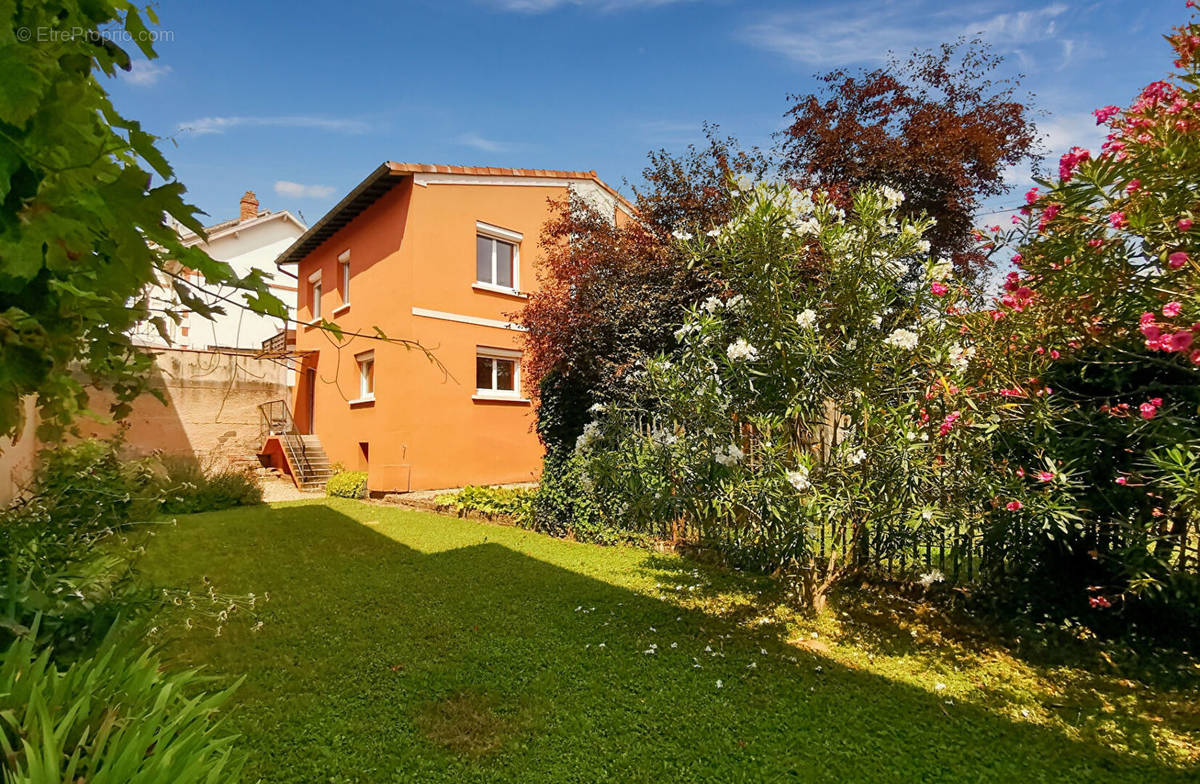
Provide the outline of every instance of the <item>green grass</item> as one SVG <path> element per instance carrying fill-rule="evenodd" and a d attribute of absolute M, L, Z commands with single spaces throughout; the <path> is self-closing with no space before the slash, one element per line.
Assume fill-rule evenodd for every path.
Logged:
<path fill-rule="evenodd" d="M 271 594 L 259 607 L 260 631 L 247 618 L 229 622 L 217 637 L 209 624 L 183 633 L 187 608 L 172 609 L 159 620 L 172 658 L 223 678 L 246 675 L 232 719 L 250 756 L 250 782 L 626 782 L 1195 781 L 1196 719 L 1194 695 L 1152 692 L 1144 686 L 1065 667 L 1034 666 L 977 640 L 954 638 L 912 612 L 845 613 L 808 622 L 761 598 L 769 583 L 702 567 L 686 560 L 630 548 L 605 548 L 562 541 L 511 528 L 339 499 L 233 510 L 185 517 L 150 541 L 142 568 L 154 584 L 200 588 L 205 576 L 222 592 Z"/>

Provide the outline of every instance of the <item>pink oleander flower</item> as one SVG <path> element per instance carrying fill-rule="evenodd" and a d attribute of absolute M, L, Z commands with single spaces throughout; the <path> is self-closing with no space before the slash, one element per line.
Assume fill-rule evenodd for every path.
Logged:
<path fill-rule="evenodd" d="M 1090 606 L 1093 608 L 1104 609 L 1110 608 L 1111 604 L 1107 598 L 1103 596 L 1096 596 L 1089 599 Z"/>
<path fill-rule="evenodd" d="M 1094 116 L 1095 115 L 1097 125 L 1103 124 L 1121 111 L 1119 107 L 1113 105 L 1109 105 L 1093 111 Z"/>
<path fill-rule="evenodd" d="M 1168 266 L 1172 269 L 1179 269 L 1189 262 L 1189 257 L 1187 253 L 1182 251 L 1178 251 L 1168 256 Z"/>
<path fill-rule="evenodd" d="M 1179 230 L 1183 232 L 1189 232 L 1193 225 L 1193 221 L 1189 218 L 1181 218 L 1177 223 Z"/>
<path fill-rule="evenodd" d="M 1059 167 L 1059 175 L 1062 182 L 1068 182 L 1073 176 L 1077 168 L 1082 162 L 1090 159 L 1091 155 L 1090 151 L 1086 149 L 1078 147 L 1072 147 L 1068 152 L 1061 157 Z"/>
<path fill-rule="evenodd" d="M 1128 221 L 1123 211 L 1115 211 L 1109 215 L 1108 219 L 1111 226 L 1115 229 L 1122 229 L 1128 227 Z"/>
<path fill-rule="evenodd" d="M 1192 364 L 1200 365 L 1200 348 L 1191 353 L 1189 358 Z"/>
<path fill-rule="evenodd" d="M 1163 338 L 1161 342 L 1164 350 L 1170 352 L 1182 352 L 1186 351 L 1191 347 L 1193 340 L 1192 331 L 1184 331 L 1177 332 Z"/>
<path fill-rule="evenodd" d="M 936 281 L 932 283 L 930 288 L 932 293 L 936 296 L 941 297 L 948 293 L 949 289 L 945 284 L 939 281 Z"/>
<path fill-rule="evenodd" d="M 1148 420 L 1153 419 L 1157 413 L 1157 407 L 1149 402 L 1139 405 L 1139 411 L 1141 418 Z"/>
<path fill-rule="evenodd" d="M 1114 480 L 1116 484 L 1122 485 L 1126 485 L 1128 481 L 1127 477 L 1121 476 Z"/>
<path fill-rule="evenodd" d="M 1173 301 L 1165 304 L 1162 309 L 1163 316 L 1171 318 L 1178 316 L 1181 309 L 1181 303 L 1177 301 Z"/>
<path fill-rule="evenodd" d="M 1022 502 L 1015 500 L 1007 503 L 1005 508 L 1010 511 L 1017 511 L 1023 508 Z"/>
<path fill-rule="evenodd" d="M 1135 178 L 1127 185 L 1125 189 L 1127 193 L 1132 194 L 1140 188 L 1140 180 Z"/>
<path fill-rule="evenodd" d="M 1032 204 L 1036 202 L 1039 197 L 1038 188 L 1033 186 L 1025 195 L 1025 199 L 1027 204 Z"/>
<path fill-rule="evenodd" d="M 939 436 L 944 436 L 950 432 L 956 422 L 961 416 L 961 412 L 952 412 L 947 414 L 939 428 Z"/>
<path fill-rule="evenodd" d="M 1051 482 L 1054 478 L 1054 474 L 1049 471 L 1040 471 L 1037 475 L 1038 479 L 1043 482 Z"/>

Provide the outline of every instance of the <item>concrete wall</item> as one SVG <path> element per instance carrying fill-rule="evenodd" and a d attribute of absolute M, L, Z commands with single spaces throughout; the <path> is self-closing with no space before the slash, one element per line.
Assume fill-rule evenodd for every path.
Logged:
<path fill-rule="evenodd" d="M 255 359 L 251 356 L 180 349 L 157 350 L 153 384 L 165 394 L 168 404 L 164 405 L 148 394 L 135 402 L 133 412 L 119 425 L 102 425 L 86 422 L 80 427 L 84 435 L 107 436 L 124 427 L 130 454 L 143 455 L 158 451 L 167 454 L 193 456 L 214 464 L 253 459 L 261 446 L 259 403 L 288 398 L 287 369 L 272 361 Z M 105 413 L 111 397 L 106 393 L 94 392 L 90 400 L 91 408 Z"/>

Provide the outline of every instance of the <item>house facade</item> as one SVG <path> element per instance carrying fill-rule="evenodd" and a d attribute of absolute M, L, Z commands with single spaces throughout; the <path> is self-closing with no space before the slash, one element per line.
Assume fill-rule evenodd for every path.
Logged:
<path fill-rule="evenodd" d="M 240 201 L 238 217 L 205 227 L 206 239 L 181 226 L 176 229 L 184 246 L 199 247 L 214 259 L 227 262 L 241 276 L 257 268 L 271 275 L 270 290 L 289 307 L 289 315 L 294 316 L 297 292 L 296 281 L 281 273 L 274 263 L 280 254 L 294 243 L 307 229 L 304 223 L 287 211 L 261 210 L 255 193 L 247 191 Z M 167 323 L 169 343 L 150 324 L 140 325 L 134 336 L 138 343 L 151 347 L 200 350 L 213 349 L 235 349 L 260 350 L 264 341 L 281 332 L 285 325 L 281 319 L 258 314 L 230 305 L 221 305 L 226 312 L 209 318 L 185 313 L 179 323 Z M 150 294 L 154 307 L 183 310 L 170 284 L 153 287 Z M 227 296 L 236 293 L 231 289 L 216 292 Z M 183 269 L 183 275 L 195 274 Z"/>
<path fill-rule="evenodd" d="M 374 171 L 278 259 L 279 266 L 295 273 L 299 288 L 296 347 L 301 360 L 292 404 L 297 429 L 316 436 L 329 460 L 368 473 L 368 488 L 375 493 L 536 480 L 543 457 L 528 391 L 534 380 L 525 377 L 522 331 L 512 320 L 538 285 L 539 237 L 551 210 L 549 202 L 577 194 L 616 219 L 631 212 L 627 203 L 592 172 L 437 166 L 387 162 Z M 334 322 L 343 333 L 342 339 L 315 325 L 323 320 Z M 382 337 L 416 341 L 430 353 L 386 339 Z"/>

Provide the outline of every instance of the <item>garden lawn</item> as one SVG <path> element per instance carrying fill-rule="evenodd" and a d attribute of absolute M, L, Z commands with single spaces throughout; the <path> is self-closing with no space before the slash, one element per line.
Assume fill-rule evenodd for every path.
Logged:
<path fill-rule="evenodd" d="M 222 593 L 271 595 L 253 619 L 240 612 L 216 634 L 212 619 L 185 606 L 164 611 L 157 628 L 176 664 L 201 665 L 222 681 L 244 675 L 230 719 L 250 757 L 250 782 L 628 782 L 1195 781 L 1196 708 L 1179 694 L 1153 695 L 1137 684 L 1097 686 L 1086 673 L 1042 669 L 893 616 L 860 621 L 849 615 L 807 624 L 782 610 L 750 603 L 765 582 L 642 550 L 571 543 L 513 528 L 334 498 L 189 516 L 153 536 L 141 566 L 152 584 L 202 590 L 204 576 Z"/>

